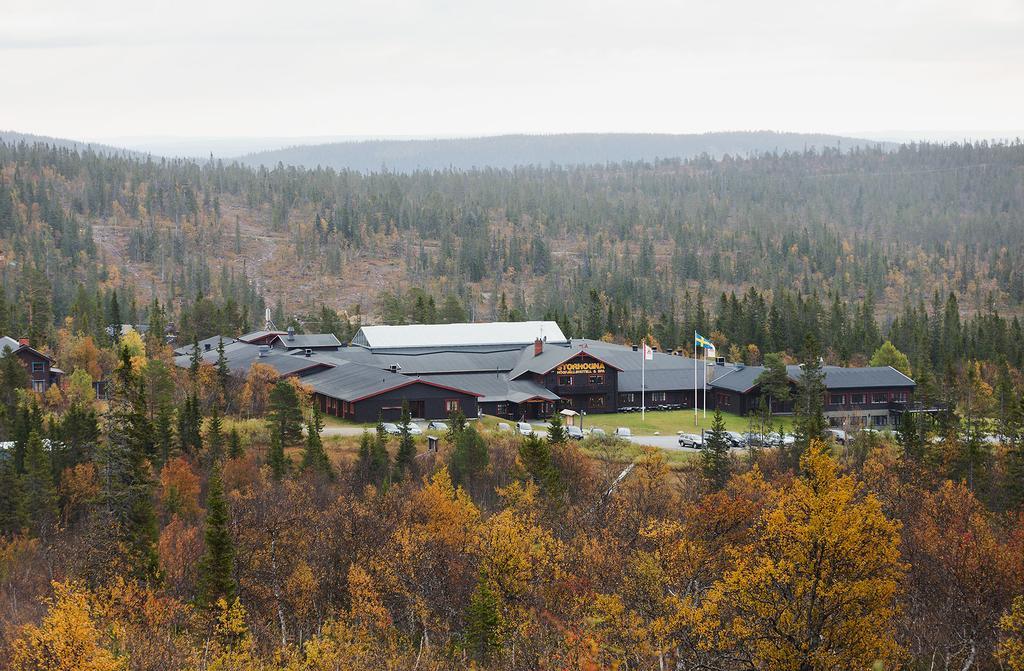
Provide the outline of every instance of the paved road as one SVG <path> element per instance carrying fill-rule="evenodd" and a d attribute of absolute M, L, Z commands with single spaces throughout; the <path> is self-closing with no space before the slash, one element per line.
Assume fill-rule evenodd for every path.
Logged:
<path fill-rule="evenodd" d="M 687 452 L 698 452 L 692 448 L 679 447 L 676 436 L 648 436 L 634 435 L 627 440 L 635 444 L 656 447 L 662 449 Z M 360 436 L 364 430 L 360 427 L 340 426 L 329 426 L 324 428 L 322 435 L 327 436 Z M 534 432 L 543 437 L 546 437 L 546 432 L 535 427 Z"/>

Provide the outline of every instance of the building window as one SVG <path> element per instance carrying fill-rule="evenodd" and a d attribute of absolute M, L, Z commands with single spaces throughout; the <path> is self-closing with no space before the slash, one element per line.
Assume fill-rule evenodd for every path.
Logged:
<path fill-rule="evenodd" d="M 652 403 L 664 403 L 667 398 L 666 392 L 653 392 L 651 395 Z"/>
<path fill-rule="evenodd" d="M 718 404 L 719 406 L 727 408 L 731 406 L 731 397 L 727 394 L 718 394 Z"/>
<path fill-rule="evenodd" d="M 32 364 L 31 369 L 33 373 L 38 372 L 43 372 L 45 369 L 44 363 L 35 361 L 33 361 Z"/>
<path fill-rule="evenodd" d="M 635 394 L 631 393 L 624 393 L 620 395 L 621 401 L 624 404 L 630 404 L 634 402 L 635 398 Z"/>
<path fill-rule="evenodd" d="M 572 376 L 564 375 L 566 376 L 558 376 L 558 386 L 572 386 L 572 382 L 573 380 Z"/>
<path fill-rule="evenodd" d="M 884 392 L 876 392 L 872 394 L 872 404 L 883 404 L 888 402 L 888 393 Z"/>
<path fill-rule="evenodd" d="M 46 390 L 46 382 L 42 380 L 32 380 L 32 391 L 39 393 L 44 393 Z"/>
<path fill-rule="evenodd" d="M 900 403 L 906 403 L 908 398 L 907 391 L 897 391 L 899 392 L 894 392 L 893 397 L 893 401 Z"/>
<path fill-rule="evenodd" d="M 601 385 L 604 383 L 604 379 L 602 375 L 590 375 L 589 378 L 589 383 L 592 385 Z"/>
<path fill-rule="evenodd" d="M 861 393 L 852 393 L 851 396 L 851 404 L 865 404 L 865 394 Z"/>
<path fill-rule="evenodd" d="M 831 394 L 829 401 L 830 405 L 843 405 L 845 402 L 845 394 Z"/>
<path fill-rule="evenodd" d="M 446 399 L 445 402 L 445 409 L 446 413 L 450 414 L 461 410 L 461 404 L 459 400 L 455 399 Z"/>
<path fill-rule="evenodd" d="M 496 415 L 503 416 L 507 414 L 507 403 L 503 402 L 496 403 Z"/>
<path fill-rule="evenodd" d="M 589 402 L 590 408 L 605 408 L 605 397 L 602 395 L 595 395 L 590 397 Z"/>
<path fill-rule="evenodd" d="M 879 427 L 886 426 L 888 423 L 888 417 L 883 415 L 878 416 L 873 416 L 873 422 L 874 426 Z"/>

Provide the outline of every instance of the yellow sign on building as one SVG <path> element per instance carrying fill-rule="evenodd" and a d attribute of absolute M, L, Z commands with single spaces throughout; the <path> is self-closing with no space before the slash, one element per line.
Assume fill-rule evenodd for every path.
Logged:
<path fill-rule="evenodd" d="M 586 374 L 601 373 L 605 373 L 605 365 L 600 362 L 572 362 L 565 363 L 557 367 L 556 372 L 559 375 Z"/>

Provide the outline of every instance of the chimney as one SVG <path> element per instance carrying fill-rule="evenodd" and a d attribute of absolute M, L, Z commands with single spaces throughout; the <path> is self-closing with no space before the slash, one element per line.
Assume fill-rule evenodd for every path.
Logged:
<path fill-rule="evenodd" d="M 309 357 L 310 357 L 312 353 L 312 349 L 310 348 L 306 348 L 304 351 L 304 356 L 308 358 Z"/>
<path fill-rule="evenodd" d="M 726 361 L 725 357 L 717 357 L 716 360 L 716 364 L 719 366 L 725 366 Z"/>
<path fill-rule="evenodd" d="M 204 350 L 208 352 L 209 350 L 210 352 L 212 347 L 211 343 L 204 343 Z"/>
<path fill-rule="evenodd" d="M 534 355 L 538 356 L 542 354 L 544 349 L 544 342 L 541 338 L 537 338 L 534 343 Z"/>
<path fill-rule="evenodd" d="M 291 341 L 292 340 L 294 340 L 295 332 L 295 330 L 293 326 L 289 326 L 287 330 L 287 339 Z"/>
<path fill-rule="evenodd" d="M 260 345 L 258 349 L 258 354 L 259 358 L 264 358 L 269 350 L 271 348 L 267 345 Z"/>
<path fill-rule="evenodd" d="M 22 337 L 18 339 L 19 346 L 29 346 L 30 344 L 30 339 L 26 337 Z"/>

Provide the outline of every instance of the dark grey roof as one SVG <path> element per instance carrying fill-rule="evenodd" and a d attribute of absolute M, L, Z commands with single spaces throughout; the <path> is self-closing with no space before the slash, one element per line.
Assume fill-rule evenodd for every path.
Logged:
<path fill-rule="evenodd" d="M 421 378 L 394 373 L 374 367 L 351 362 L 338 360 L 336 367 L 304 377 L 302 382 L 309 385 L 318 393 L 345 401 L 354 402 L 395 389 L 410 386 L 419 383 L 445 387 L 457 392 L 472 395 L 480 395 L 479 392 L 452 383 L 458 380 L 445 381 L 426 377 Z"/>
<path fill-rule="evenodd" d="M 462 373 L 456 374 L 424 375 L 421 379 L 450 387 L 471 391 L 480 395 L 480 402 L 507 402 L 520 403 L 536 398 L 553 401 L 559 400 L 559 395 L 530 380 L 509 380 L 507 373 Z"/>
<path fill-rule="evenodd" d="M 217 335 L 198 341 L 198 345 L 201 352 L 206 350 L 206 346 L 210 345 L 210 351 L 216 352 L 220 338 L 223 339 L 225 346 L 232 343 L 236 342 L 235 338 Z M 193 349 L 194 343 L 185 343 L 174 349 L 175 355 L 190 355 Z"/>
<path fill-rule="evenodd" d="M 756 386 L 756 380 L 766 368 L 762 366 L 735 366 L 729 365 L 723 372 L 721 366 L 709 366 L 709 386 L 712 387 L 744 393 Z"/>
<path fill-rule="evenodd" d="M 823 366 L 823 371 L 825 375 L 825 386 L 829 389 L 836 389 L 884 387 L 913 387 L 917 384 L 910 378 L 890 366 L 880 367 L 855 367 Z M 802 376 L 802 369 L 798 366 L 792 365 L 787 367 L 790 378 L 796 381 Z"/>
<path fill-rule="evenodd" d="M 253 363 L 260 363 L 271 367 L 283 376 L 292 375 L 306 375 L 318 370 L 334 366 L 337 362 L 323 360 L 319 358 L 291 355 L 279 349 L 268 348 L 263 358 L 259 356 L 261 346 L 240 342 L 234 342 L 225 346 L 225 357 L 230 372 L 235 375 L 243 376 L 248 374 L 249 369 Z M 215 364 L 219 355 L 214 348 L 212 351 L 200 352 L 205 363 Z M 190 367 L 191 353 L 175 357 L 175 364 L 180 367 Z"/>
<path fill-rule="evenodd" d="M 273 331 L 262 330 L 258 331 L 252 332 L 239 336 L 238 340 L 245 342 L 249 342 L 253 340 L 265 338 L 265 337 L 275 335 L 282 335 L 287 333 L 283 331 Z"/>
<path fill-rule="evenodd" d="M 694 369 L 691 362 L 689 366 L 676 369 L 659 369 L 647 370 L 642 374 L 640 370 L 631 370 L 620 372 L 618 376 L 618 392 L 640 392 L 643 387 L 647 391 L 693 390 L 701 387 L 702 380 L 698 377 L 697 386 L 694 385 Z"/>
<path fill-rule="evenodd" d="M 370 350 L 362 347 L 347 347 L 337 351 L 324 353 L 330 356 L 387 369 L 396 364 L 400 367 L 400 372 L 409 375 L 458 373 L 469 372 L 509 372 L 519 358 L 522 348 L 518 347 L 512 348 L 469 348 L 465 349 L 437 348 L 413 350 L 389 351 Z"/>
<path fill-rule="evenodd" d="M 341 343 L 334 334 L 330 333 L 324 334 L 311 334 L 279 335 L 272 341 L 275 345 L 279 344 L 287 349 L 322 348 L 341 348 Z"/>

